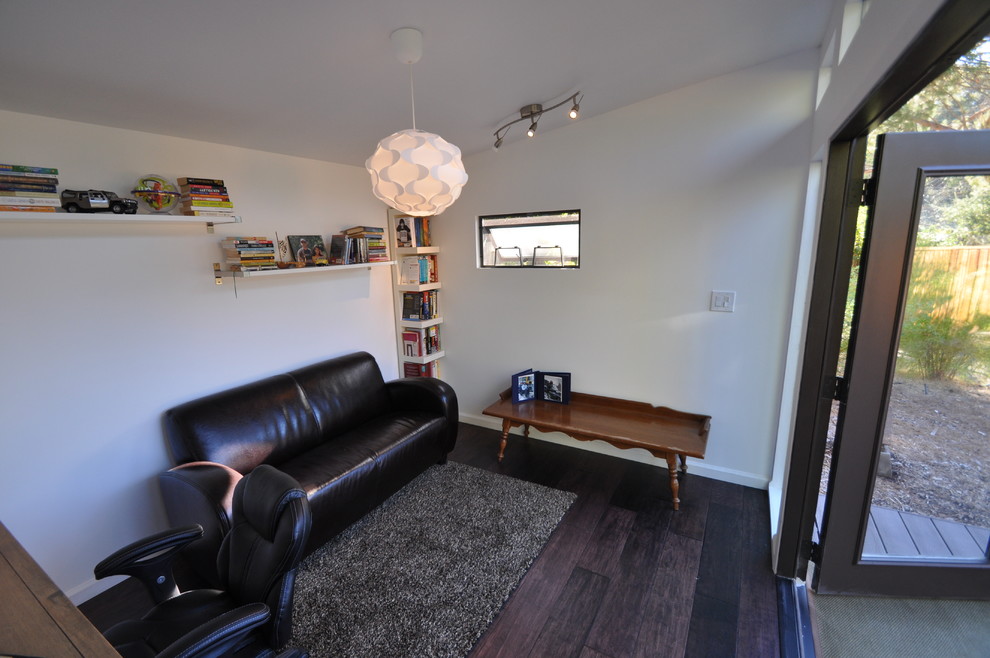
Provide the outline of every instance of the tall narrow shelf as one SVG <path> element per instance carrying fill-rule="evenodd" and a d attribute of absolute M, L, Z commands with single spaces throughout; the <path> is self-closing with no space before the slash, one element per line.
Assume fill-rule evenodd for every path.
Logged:
<path fill-rule="evenodd" d="M 442 326 L 444 321 L 440 311 L 439 301 L 442 284 L 439 279 L 423 283 L 408 283 L 403 276 L 404 258 L 427 257 L 432 259 L 434 267 L 438 265 L 440 248 L 428 244 L 419 246 L 413 224 L 415 219 L 394 211 L 388 212 L 389 243 L 395 266 L 394 275 L 394 294 L 397 331 L 397 351 L 400 376 L 440 376 L 439 360 L 446 355 L 442 347 Z M 426 319 L 406 319 L 404 310 L 406 294 L 429 293 L 427 299 L 432 301 Z M 397 227 L 400 218 L 409 223 L 416 246 L 398 246 Z M 406 337 L 416 335 L 417 340 L 407 342 Z"/>

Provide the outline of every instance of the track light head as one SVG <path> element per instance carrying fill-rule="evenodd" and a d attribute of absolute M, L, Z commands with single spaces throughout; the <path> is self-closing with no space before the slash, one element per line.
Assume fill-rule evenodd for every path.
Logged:
<path fill-rule="evenodd" d="M 528 130 L 527 131 L 527 136 L 530 137 L 534 137 L 536 133 L 537 127 L 537 121 L 533 121 Z"/>
<path fill-rule="evenodd" d="M 574 104 L 568 113 L 569 118 L 573 119 L 577 119 L 579 116 L 580 106 L 575 100 Z"/>

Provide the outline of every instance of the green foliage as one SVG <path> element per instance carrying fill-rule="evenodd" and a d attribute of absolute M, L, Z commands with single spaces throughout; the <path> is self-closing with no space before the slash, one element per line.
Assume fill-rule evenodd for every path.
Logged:
<path fill-rule="evenodd" d="M 950 68 L 911 99 L 884 123 L 882 132 L 914 132 L 936 130 L 978 130 L 990 128 L 990 70 L 986 48 L 979 47 L 963 56 Z"/>
<path fill-rule="evenodd" d="M 898 368 L 903 371 L 913 371 L 925 379 L 938 381 L 951 380 L 968 373 L 969 369 L 985 361 L 987 356 L 987 344 L 980 332 L 990 327 L 990 316 L 978 315 L 967 322 L 954 319 L 950 311 L 952 273 L 929 267 L 913 273 L 911 290 L 906 307 L 900 338 L 901 357 L 898 361 Z"/>

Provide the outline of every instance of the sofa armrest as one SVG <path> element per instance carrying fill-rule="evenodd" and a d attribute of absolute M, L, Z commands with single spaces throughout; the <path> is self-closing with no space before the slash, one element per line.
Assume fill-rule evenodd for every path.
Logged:
<path fill-rule="evenodd" d="M 231 528 L 231 509 L 234 488 L 243 475 L 227 466 L 212 462 L 189 462 L 175 467 L 159 475 L 159 484 L 170 526 L 183 526 L 197 524 L 203 527 L 203 537 L 191 543 L 178 559 L 185 569 L 177 569 L 176 578 L 183 589 L 203 587 L 219 587 L 220 583 L 216 568 L 216 561 L 221 542 Z"/>
<path fill-rule="evenodd" d="M 393 411 L 427 411 L 446 418 L 448 426 L 447 435 L 447 451 L 453 450 L 457 434 L 459 417 L 457 397 L 452 387 L 439 379 L 427 377 L 413 377 L 393 380 L 385 383 Z"/>

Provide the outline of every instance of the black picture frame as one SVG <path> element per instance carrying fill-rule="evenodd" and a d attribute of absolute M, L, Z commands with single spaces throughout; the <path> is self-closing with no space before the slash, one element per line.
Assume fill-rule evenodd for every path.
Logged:
<path fill-rule="evenodd" d="M 537 399 L 560 404 L 568 404 L 570 401 L 571 385 L 570 387 L 571 373 L 567 372 L 539 372 L 537 375 Z"/>
<path fill-rule="evenodd" d="M 512 375 L 511 383 L 511 399 L 513 404 L 526 402 L 536 399 L 538 382 L 537 373 L 530 369 Z"/>

